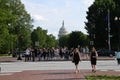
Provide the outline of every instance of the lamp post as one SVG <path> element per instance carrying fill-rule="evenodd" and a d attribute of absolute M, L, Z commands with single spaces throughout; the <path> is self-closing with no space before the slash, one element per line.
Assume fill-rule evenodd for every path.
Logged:
<path fill-rule="evenodd" d="M 110 39 L 111 35 L 110 34 L 110 10 L 108 8 L 108 46 L 109 50 L 111 50 L 111 46 Z"/>
<path fill-rule="evenodd" d="M 90 41 L 90 45 L 93 46 L 95 45 L 95 40 L 94 42 L 95 38 L 95 34 L 90 34 L 91 39 L 90 37 L 91 40 Z"/>
<path fill-rule="evenodd" d="M 118 26 L 117 26 L 118 28 L 118 50 L 120 50 L 120 27 Z M 120 22 L 120 17 L 117 17 L 117 15 L 114 19 L 117 23 L 117 25 L 120 25 L 118 23 L 120 23 L 119 20 Z"/>
<path fill-rule="evenodd" d="M 95 29 L 95 24 L 91 24 L 91 28 L 90 39 L 90 44 L 91 46 L 95 46 L 95 34 L 93 32 Z"/>
<path fill-rule="evenodd" d="M 12 54 L 12 35 L 10 33 L 9 45 L 9 51 L 10 53 L 8 54 Z M 11 27 L 11 23 L 8 23 L 8 27 Z"/>
<path fill-rule="evenodd" d="M 22 42 L 24 37 L 22 36 L 20 36 L 18 42 L 18 47 L 19 51 L 18 52 L 18 56 L 17 60 L 22 60 L 21 55 L 21 50 L 22 46 L 20 42 Z"/>

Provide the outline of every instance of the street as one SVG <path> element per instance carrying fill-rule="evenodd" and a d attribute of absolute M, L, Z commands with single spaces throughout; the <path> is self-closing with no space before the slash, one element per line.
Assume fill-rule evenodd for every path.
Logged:
<path fill-rule="evenodd" d="M 4 74 L 17 72 L 21 72 L 25 70 L 66 70 L 73 69 L 75 68 L 74 64 L 70 61 L 43 61 L 39 62 L 4 62 L 0 64 L 1 70 L 1 74 Z M 109 60 L 103 61 L 105 60 L 99 60 L 101 61 L 97 61 L 97 70 L 104 71 L 120 71 L 120 66 L 118 66 L 116 60 Z M 85 69 L 90 70 L 91 68 L 91 66 L 89 61 L 83 61 L 79 63 L 79 69 Z"/>

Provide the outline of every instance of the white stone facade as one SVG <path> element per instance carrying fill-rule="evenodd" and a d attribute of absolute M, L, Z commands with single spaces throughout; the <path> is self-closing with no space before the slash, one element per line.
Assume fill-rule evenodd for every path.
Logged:
<path fill-rule="evenodd" d="M 63 20 L 62 26 L 59 31 L 58 37 L 60 38 L 61 37 L 67 34 L 67 31 L 64 26 L 64 22 Z"/>

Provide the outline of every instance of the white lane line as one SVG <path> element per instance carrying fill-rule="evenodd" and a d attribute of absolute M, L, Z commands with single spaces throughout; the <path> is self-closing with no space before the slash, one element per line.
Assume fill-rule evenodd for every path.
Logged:
<path fill-rule="evenodd" d="M 7 73 L 9 72 L 6 73 L 0 72 L 0 75 L 12 75 L 14 73 Z"/>

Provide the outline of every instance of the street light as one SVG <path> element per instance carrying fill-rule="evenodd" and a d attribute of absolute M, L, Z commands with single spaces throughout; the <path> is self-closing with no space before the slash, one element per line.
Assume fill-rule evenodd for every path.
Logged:
<path fill-rule="evenodd" d="M 17 60 L 22 60 L 21 55 L 21 50 L 22 46 L 20 42 L 22 42 L 24 38 L 23 36 L 20 36 L 18 42 L 18 46 L 19 44 L 18 49 L 19 47 L 19 53 L 18 51 L 19 54 Z"/>
<path fill-rule="evenodd" d="M 111 49 L 111 44 L 110 35 L 111 37 L 110 32 L 110 10 L 108 8 L 108 47 L 110 51 Z"/>
<path fill-rule="evenodd" d="M 9 54 L 12 54 L 12 38 L 10 33 L 10 37 L 9 46 Z M 11 23 L 8 23 L 8 27 L 11 27 Z"/>
<path fill-rule="evenodd" d="M 95 41 L 95 34 L 93 32 L 95 28 L 95 24 L 91 24 L 91 28 L 90 41 L 90 45 L 92 46 L 96 45 L 93 43 L 95 43 L 94 39 Z"/>
<path fill-rule="evenodd" d="M 93 46 L 95 45 L 95 34 L 91 34 L 90 36 L 91 42 L 90 40 L 90 45 Z"/>
<path fill-rule="evenodd" d="M 117 26 L 118 28 L 118 50 L 120 50 L 120 34 L 119 36 L 120 32 L 120 27 L 118 26 Z M 117 17 L 117 15 L 114 19 L 116 22 L 117 20 L 117 25 L 118 25 L 118 21 L 120 21 L 120 17 Z"/>

